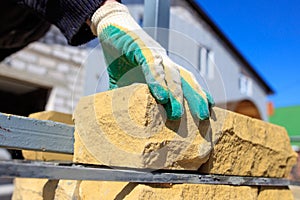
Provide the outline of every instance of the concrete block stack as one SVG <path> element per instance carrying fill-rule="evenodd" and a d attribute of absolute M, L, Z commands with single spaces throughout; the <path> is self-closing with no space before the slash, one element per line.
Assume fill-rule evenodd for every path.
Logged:
<path fill-rule="evenodd" d="M 281 127 L 217 108 L 213 108 L 210 120 L 199 122 L 190 114 L 188 106 L 185 106 L 186 112 L 180 121 L 168 121 L 162 106 L 158 105 L 151 95 L 146 85 L 137 84 L 126 87 L 82 98 L 78 104 L 73 117 L 75 124 L 75 138 L 73 162 L 91 164 L 105 165 L 112 167 L 125 167 L 152 170 L 160 169 L 177 170 L 190 170 L 213 174 L 266 177 L 287 178 L 297 157 L 290 146 L 288 136 L 285 130 Z M 292 194 L 288 188 L 280 187 L 258 187 L 219 185 L 191 184 L 144 184 L 124 182 L 86 181 L 79 181 L 59 180 L 52 195 L 52 199 L 159 199 L 256 199 L 293 199 Z M 26 187 L 15 191 L 14 197 L 19 197 L 22 189 L 29 191 Z M 36 192 L 43 196 L 46 189 L 37 188 Z"/>

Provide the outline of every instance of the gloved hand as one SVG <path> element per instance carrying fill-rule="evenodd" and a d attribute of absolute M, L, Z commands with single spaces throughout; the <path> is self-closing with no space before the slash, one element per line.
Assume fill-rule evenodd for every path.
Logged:
<path fill-rule="evenodd" d="M 210 94 L 204 91 L 197 82 L 194 76 L 184 68 L 179 66 L 169 59 L 165 50 L 159 44 L 143 31 L 131 16 L 126 6 L 116 2 L 108 2 L 102 6 L 93 14 L 91 28 L 94 34 L 98 36 L 103 48 L 105 58 L 108 65 L 108 70 L 111 89 L 123 86 L 119 81 L 127 73 L 140 67 L 144 78 L 148 86 L 151 93 L 158 103 L 163 104 L 166 110 L 168 119 L 175 120 L 180 118 L 184 114 L 183 100 L 183 96 L 187 101 L 191 112 L 193 116 L 201 120 L 207 119 L 210 116 L 209 111 L 209 107 L 213 106 L 214 102 Z M 126 76 L 134 82 L 137 80 L 137 73 Z M 132 83 L 128 81 L 127 85 Z"/>

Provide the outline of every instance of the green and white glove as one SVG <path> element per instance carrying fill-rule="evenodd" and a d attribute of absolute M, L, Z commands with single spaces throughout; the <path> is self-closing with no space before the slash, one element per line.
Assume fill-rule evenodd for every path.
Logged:
<path fill-rule="evenodd" d="M 163 104 L 166 110 L 168 119 L 175 120 L 180 119 L 184 112 L 183 101 L 184 97 L 187 101 L 191 112 L 193 116 L 201 120 L 209 118 L 209 108 L 215 104 L 211 95 L 204 91 L 190 72 L 175 63 L 167 56 L 166 51 L 139 26 L 131 16 L 126 6 L 116 2 L 108 2 L 102 6 L 93 14 L 91 28 L 94 34 L 98 36 L 102 46 L 104 54 L 108 67 L 110 89 L 124 86 L 120 80 L 126 76 L 127 81 L 124 85 L 139 81 L 138 73 L 129 73 L 139 68 L 141 69 L 143 77 L 147 84 L 153 96 L 159 104 Z"/>

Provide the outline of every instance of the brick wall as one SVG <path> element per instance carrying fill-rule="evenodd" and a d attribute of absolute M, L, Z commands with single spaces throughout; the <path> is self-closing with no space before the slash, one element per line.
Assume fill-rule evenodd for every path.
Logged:
<path fill-rule="evenodd" d="M 68 113 L 72 113 L 74 106 L 82 95 L 83 93 L 83 88 L 84 70 L 81 66 L 88 54 L 89 49 L 84 46 L 76 47 L 69 46 L 64 38 L 57 28 L 52 27 L 50 31 L 46 35 L 46 36 L 39 41 L 31 44 L 29 46 L 5 59 L 2 63 L 2 70 L 6 71 L 4 75 L 10 74 L 10 78 L 28 82 L 34 82 L 35 84 L 52 88 L 46 108 L 46 110 L 53 110 Z"/>

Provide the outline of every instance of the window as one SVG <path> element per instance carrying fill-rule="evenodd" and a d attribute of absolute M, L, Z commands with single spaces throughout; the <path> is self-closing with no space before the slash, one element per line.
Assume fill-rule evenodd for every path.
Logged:
<path fill-rule="evenodd" d="M 214 77 L 214 70 L 215 66 L 214 53 L 211 51 L 208 52 L 207 69 L 207 75 L 209 79 L 213 79 Z"/>
<path fill-rule="evenodd" d="M 214 53 L 206 48 L 204 47 L 200 47 L 199 56 L 199 62 L 198 69 L 200 72 L 201 76 L 206 77 L 210 79 L 213 79 L 214 75 Z"/>
<path fill-rule="evenodd" d="M 252 96 L 253 92 L 253 82 L 251 78 L 243 74 L 241 74 L 239 80 L 239 89 L 241 93 L 249 96 Z"/>
<path fill-rule="evenodd" d="M 204 48 L 200 48 L 200 57 L 199 70 L 201 75 L 204 76 L 206 75 L 207 61 L 207 50 Z"/>

